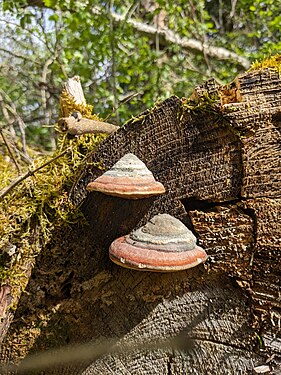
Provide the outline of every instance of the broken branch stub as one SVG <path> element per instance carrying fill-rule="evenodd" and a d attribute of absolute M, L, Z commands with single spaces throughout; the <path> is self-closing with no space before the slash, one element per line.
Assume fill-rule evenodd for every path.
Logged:
<path fill-rule="evenodd" d="M 75 101 L 76 104 L 82 104 L 86 105 L 86 102 L 83 91 L 80 81 L 80 77 L 78 76 L 74 76 L 73 78 L 69 78 L 65 84 L 64 83 L 64 88 L 68 94 L 72 96 Z"/>
<path fill-rule="evenodd" d="M 110 134 L 117 130 L 119 127 L 112 124 L 96 120 L 89 119 L 83 118 L 78 121 L 72 116 L 66 117 L 59 119 L 58 123 L 61 130 L 65 131 L 69 134 L 74 135 L 79 135 L 91 133 L 94 134 L 101 133 Z"/>
<path fill-rule="evenodd" d="M 70 116 L 73 110 L 73 104 L 76 106 L 82 107 L 86 107 L 87 105 L 86 101 L 80 81 L 80 77 L 79 76 L 75 76 L 71 78 L 70 78 L 64 83 L 63 88 L 63 92 L 66 96 L 66 98 L 61 95 L 60 98 L 60 109 L 61 115 L 62 117 L 66 117 Z M 69 99 L 72 103 L 72 105 L 69 105 Z"/>
<path fill-rule="evenodd" d="M 79 76 L 75 76 L 67 80 L 64 85 L 64 91 L 69 99 L 70 97 L 73 102 L 75 107 L 77 106 L 79 112 L 73 112 L 74 109 L 73 106 L 69 106 L 69 100 L 62 99 L 62 94 L 60 104 L 62 117 L 59 119 L 58 124 L 61 130 L 66 132 L 71 135 L 94 134 L 102 133 L 106 134 L 110 134 L 119 128 L 112 124 L 107 123 L 102 121 L 90 118 L 87 118 L 92 111 L 92 106 L 87 105 L 84 95 Z M 82 117 L 84 114 L 84 118 Z"/>

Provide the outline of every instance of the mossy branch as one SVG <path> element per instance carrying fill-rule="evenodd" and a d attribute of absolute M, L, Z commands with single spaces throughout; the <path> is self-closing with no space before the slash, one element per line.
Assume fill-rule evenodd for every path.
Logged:
<path fill-rule="evenodd" d="M 33 175 L 37 172 L 50 164 L 67 153 L 70 149 L 71 148 L 68 148 L 61 153 L 47 162 L 38 167 L 33 170 L 29 170 L 24 174 L 20 176 L 13 181 L 12 180 L 11 184 L 4 188 L 0 191 L 0 199 L 2 199 L 13 190 L 16 186 L 29 177 Z"/>

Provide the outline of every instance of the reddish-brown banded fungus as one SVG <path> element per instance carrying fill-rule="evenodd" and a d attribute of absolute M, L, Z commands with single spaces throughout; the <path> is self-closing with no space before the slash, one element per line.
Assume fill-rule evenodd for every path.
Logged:
<path fill-rule="evenodd" d="M 160 182 L 156 182 L 152 173 L 148 169 L 142 161 L 133 154 L 130 153 L 123 156 L 112 168 L 96 179 L 88 184 L 87 190 L 92 191 L 98 191 L 103 193 L 128 199 L 137 199 L 146 198 L 155 195 L 162 194 L 166 191 L 164 187 Z"/>
<path fill-rule="evenodd" d="M 111 245 L 109 250 L 109 254 L 112 261 L 124 267 L 141 270 L 164 272 L 183 270 L 194 267 L 203 262 L 207 259 L 207 254 L 202 248 L 196 245 L 196 238 L 188 228 L 179 220 L 167 214 L 160 214 L 153 217 L 147 224 L 125 236 L 116 239 Z"/>

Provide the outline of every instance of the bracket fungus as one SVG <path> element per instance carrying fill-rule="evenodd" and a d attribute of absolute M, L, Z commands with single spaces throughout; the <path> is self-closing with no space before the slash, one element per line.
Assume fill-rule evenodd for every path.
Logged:
<path fill-rule="evenodd" d="M 202 248 L 196 245 L 196 238 L 190 230 L 179 220 L 167 214 L 158 214 L 151 219 L 147 224 L 125 236 L 118 238 L 110 244 L 109 253 L 110 259 L 115 263 L 124 267 L 139 270 L 143 270 L 159 272 L 168 272 L 182 270 L 194 267 L 203 262 L 207 259 L 207 254 Z"/>
<path fill-rule="evenodd" d="M 121 158 L 112 168 L 96 179 L 87 185 L 87 190 L 92 191 L 98 191 L 108 195 L 116 196 L 127 199 L 138 199 L 145 198 L 164 193 L 165 189 L 161 183 L 156 181 L 151 171 L 149 171 L 145 164 L 133 154 L 129 153 Z"/>

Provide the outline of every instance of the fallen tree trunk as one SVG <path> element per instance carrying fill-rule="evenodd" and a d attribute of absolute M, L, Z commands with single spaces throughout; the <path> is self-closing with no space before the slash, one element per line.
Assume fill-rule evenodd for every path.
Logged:
<path fill-rule="evenodd" d="M 281 189 L 280 141 L 281 105 L 281 80 L 276 69 L 264 69 L 245 73 L 229 86 L 221 88 L 211 81 L 196 89 L 192 100 L 181 100 L 174 96 L 129 122 L 106 139 L 87 159 L 84 167 L 71 192 L 71 199 L 76 206 L 81 205 L 89 225 L 72 226 L 71 231 L 65 229 L 57 232 L 48 248 L 38 259 L 27 290 L 29 294 L 22 296 L 15 323 L 11 326 L 6 345 L 10 347 L 10 356 L 31 350 L 36 351 L 56 346 L 92 341 L 99 343 L 104 339 L 117 339 L 119 348 L 131 346 L 134 350 L 103 355 L 92 362 L 81 355 L 81 361 L 60 366 L 47 370 L 44 374 L 192 374 L 219 374 L 258 373 L 264 370 L 276 374 L 280 371 L 281 345 L 279 334 L 281 307 L 280 299 Z M 145 222 L 155 214 L 166 212 L 182 220 L 196 235 L 199 243 L 209 255 L 206 265 L 179 272 L 167 274 L 133 271 L 115 265 L 108 260 L 108 247 L 113 240 Z M 155 199 L 131 201 L 86 191 L 87 183 L 101 174 L 128 152 L 138 156 L 166 188 L 166 194 Z M 152 349 L 148 344 L 179 337 L 179 342 Z M 28 336 L 33 338 L 27 343 Z"/>

